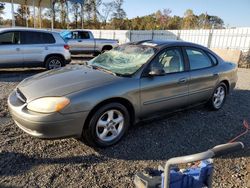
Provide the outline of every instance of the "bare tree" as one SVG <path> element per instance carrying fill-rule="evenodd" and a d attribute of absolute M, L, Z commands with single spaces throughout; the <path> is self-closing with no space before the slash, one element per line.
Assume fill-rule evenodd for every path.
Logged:
<path fill-rule="evenodd" d="M 101 19 L 105 26 L 106 26 L 107 21 L 110 15 L 114 12 L 115 4 L 114 2 L 106 2 L 108 3 L 103 3 L 102 5 L 103 7 L 101 15 Z"/>
<path fill-rule="evenodd" d="M 78 19 L 80 16 L 80 5 L 77 3 L 73 3 L 71 9 L 71 10 L 73 13 L 74 20 L 75 26 L 75 28 L 78 28 Z"/>
<path fill-rule="evenodd" d="M 0 24 L 3 19 L 2 15 L 4 15 L 4 13 L 5 5 L 2 3 L 0 3 Z"/>

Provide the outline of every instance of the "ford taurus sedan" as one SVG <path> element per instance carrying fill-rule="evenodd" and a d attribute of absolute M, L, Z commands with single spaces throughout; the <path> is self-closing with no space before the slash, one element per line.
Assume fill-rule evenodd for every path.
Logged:
<path fill-rule="evenodd" d="M 37 74 L 22 81 L 10 95 L 8 99 L 8 105 L 13 118 L 18 127 L 29 134 L 41 138 L 49 138 L 76 137 L 81 138 L 89 145 L 101 147 L 106 147 L 116 143 L 122 138 L 130 126 L 142 119 L 150 117 L 156 113 L 170 111 L 199 103 L 206 103 L 212 110 L 218 110 L 222 107 L 229 92 L 235 87 L 237 79 L 237 68 L 235 64 L 225 62 L 209 49 L 196 44 L 178 41 L 140 41 L 119 46 L 112 50 L 104 53 L 89 61 L 87 66 L 70 66 Z"/>

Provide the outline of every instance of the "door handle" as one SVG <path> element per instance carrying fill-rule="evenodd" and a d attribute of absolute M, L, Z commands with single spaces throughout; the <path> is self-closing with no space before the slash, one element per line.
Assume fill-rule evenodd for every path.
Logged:
<path fill-rule="evenodd" d="M 16 51 L 20 51 L 20 48 L 16 48 Z"/>
<path fill-rule="evenodd" d="M 186 83 L 187 82 L 187 78 L 180 78 L 178 82 L 179 83 Z"/>

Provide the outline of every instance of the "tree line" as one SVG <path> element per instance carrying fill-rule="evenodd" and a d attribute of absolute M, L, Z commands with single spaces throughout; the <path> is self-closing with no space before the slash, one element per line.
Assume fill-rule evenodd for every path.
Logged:
<path fill-rule="evenodd" d="M 71 3 L 64 0 L 56 0 L 52 9 L 41 8 L 36 10 L 36 16 L 33 16 L 33 9 L 24 5 L 19 5 L 15 14 L 16 26 L 26 26 L 33 27 L 35 19 L 36 27 L 49 28 L 51 27 L 51 20 L 54 20 L 54 28 L 63 29 L 88 28 L 89 29 L 111 29 L 134 30 L 156 30 L 179 29 L 209 29 L 213 28 L 218 29 L 224 28 L 224 22 L 220 17 L 203 13 L 199 15 L 194 14 L 193 10 L 187 9 L 182 16 L 171 15 L 172 11 L 169 9 L 163 9 L 149 15 L 137 17 L 130 19 L 128 19 L 123 7 L 124 0 L 113 0 L 109 2 L 102 2 L 102 0 L 86 0 L 83 5 L 76 3 Z M 4 19 L 4 10 L 5 8 L 4 4 L 0 4 L 0 25 L 11 26 L 11 20 L 7 19 Z"/>

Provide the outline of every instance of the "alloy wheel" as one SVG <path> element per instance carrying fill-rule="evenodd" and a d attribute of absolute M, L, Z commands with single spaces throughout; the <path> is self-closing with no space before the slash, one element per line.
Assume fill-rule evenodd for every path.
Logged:
<path fill-rule="evenodd" d="M 101 140 L 106 142 L 108 141 L 112 141 L 118 137 L 122 131 L 124 127 L 124 115 L 119 111 L 114 109 L 104 112 L 98 120 L 96 126 L 96 131 L 97 137 Z"/>

